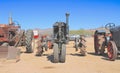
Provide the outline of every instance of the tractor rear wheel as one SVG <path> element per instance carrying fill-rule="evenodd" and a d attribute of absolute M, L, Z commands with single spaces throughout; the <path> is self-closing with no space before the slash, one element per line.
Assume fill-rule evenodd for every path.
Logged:
<path fill-rule="evenodd" d="M 53 50 L 53 54 L 54 60 L 53 61 L 54 63 L 58 63 L 59 61 L 59 51 L 58 44 L 54 43 Z"/>
<path fill-rule="evenodd" d="M 62 47 L 60 55 L 60 62 L 63 63 L 65 62 L 66 56 L 66 48 L 65 44 L 62 44 Z"/>
<path fill-rule="evenodd" d="M 27 30 L 25 34 L 25 38 L 26 50 L 27 53 L 32 53 L 33 52 L 32 43 L 33 35 L 33 31 L 31 30 Z"/>
<path fill-rule="evenodd" d="M 108 43 L 107 52 L 109 60 L 114 61 L 117 57 L 117 49 L 116 45 L 114 41 L 111 41 Z"/>
<path fill-rule="evenodd" d="M 97 35 L 95 35 L 94 38 L 94 46 L 95 54 L 98 54 L 99 50 L 99 47 Z"/>
<path fill-rule="evenodd" d="M 100 54 L 103 55 L 104 55 L 105 49 L 105 41 L 104 43 L 103 41 L 102 46 L 100 50 Z"/>

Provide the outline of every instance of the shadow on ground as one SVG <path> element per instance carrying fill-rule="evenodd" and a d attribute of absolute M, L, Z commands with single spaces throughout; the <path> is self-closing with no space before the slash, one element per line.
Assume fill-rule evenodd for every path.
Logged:
<path fill-rule="evenodd" d="M 85 56 L 79 53 L 71 54 L 73 53 L 67 55 L 78 56 L 83 56 L 83 57 Z"/>
<path fill-rule="evenodd" d="M 108 56 L 102 58 L 101 59 L 109 61 L 111 61 L 108 57 Z M 120 60 L 120 57 L 118 57 L 114 60 Z"/>
<path fill-rule="evenodd" d="M 53 58 L 53 55 L 48 55 L 47 57 L 48 61 L 53 62 L 51 63 L 55 63 L 53 61 L 54 56 Z"/>
<path fill-rule="evenodd" d="M 107 57 L 107 54 L 106 53 L 101 55 L 102 54 L 98 55 L 100 54 L 96 54 L 93 52 L 88 52 L 88 54 L 96 56 L 100 56 Z"/>

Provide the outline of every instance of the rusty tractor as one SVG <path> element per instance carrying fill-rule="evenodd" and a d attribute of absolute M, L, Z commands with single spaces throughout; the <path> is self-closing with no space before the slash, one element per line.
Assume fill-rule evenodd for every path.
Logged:
<path fill-rule="evenodd" d="M 53 26 L 53 32 L 54 38 L 53 51 L 53 55 L 54 59 L 53 57 L 54 61 L 53 59 L 54 63 L 58 63 L 59 62 L 64 63 L 66 59 L 66 45 L 64 45 L 68 43 L 68 41 L 69 29 L 68 22 L 68 18 L 69 14 L 67 12 L 66 15 L 66 23 L 62 22 L 56 22 Z"/>
<path fill-rule="evenodd" d="M 32 35 L 28 34 L 31 32 L 28 32 L 29 30 L 26 32 L 25 31 L 20 29 L 20 26 L 15 24 L 15 23 L 12 22 L 12 17 L 10 17 L 9 22 L 9 24 L 0 24 L 0 58 L 15 59 L 20 59 L 20 49 L 16 47 L 23 45 L 26 46 L 26 51 L 28 52 L 32 52 L 31 49 L 32 49 L 31 46 L 30 47 L 32 40 L 31 42 L 32 38 Z"/>
<path fill-rule="evenodd" d="M 106 37 L 106 32 L 105 31 L 103 32 L 99 32 L 100 36 L 96 34 L 95 33 L 94 39 L 95 43 L 94 41 L 95 51 L 98 55 L 99 53 L 100 51 L 100 54 L 103 54 L 105 50 L 105 47 L 107 47 L 107 53 L 109 60 L 114 61 L 118 56 L 120 52 L 120 42 L 119 38 L 120 40 L 119 36 L 120 36 L 119 34 L 120 30 L 120 26 L 115 26 L 115 24 L 113 23 L 109 23 L 105 25 L 106 30 L 107 30 L 111 33 L 107 34 L 107 35 Z M 97 33 L 98 33 L 98 31 L 94 32 Z"/>
<path fill-rule="evenodd" d="M 113 23 L 110 23 L 106 24 L 105 28 L 109 30 L 111 35 L 110 39 L 107 46 L 107 52 L 109 60 L 114 61 L 118 56 L 120 52 L 120 26 L 115 26 L 115 24 Z"/>

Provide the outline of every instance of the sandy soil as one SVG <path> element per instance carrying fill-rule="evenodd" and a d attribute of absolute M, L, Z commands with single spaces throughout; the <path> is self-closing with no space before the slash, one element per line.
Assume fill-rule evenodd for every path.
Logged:
<path fill-rule="evenodd" d="M 67 46 L 67 50 L 66 61 L 65 63 L 53 63 L 52 61 L 53 57 L 52 52 L 53 54 L 53 50 L 51 50 L 51 49 L 46 52 L 45 51 L 42 57 L 39 57 L 35 56 L 35 53 L 37 52 L 31 53 L 33 54 L 24 53 L 25 50 L 24 47 L 20 47 L 22 48 L 21 60 L 20 61 L 16 63 L 12 61 L 7 61 L 4 59 L 0 59 L 0 73 L 120 73 L 120 58 L 116 59 L 116 61 L 110 61 L 106 58 L 108 57 L 102 56 L 98 56 L 94 54 L 93 43 L 93 38 L 86 38 L 87 42 L 87 52 L 88 52 L 87 56 L 80 56 L 79 50 L 78 52 L 75 52 L 75 49 L 73 48 L 74 42 L 70 42 Z"/>

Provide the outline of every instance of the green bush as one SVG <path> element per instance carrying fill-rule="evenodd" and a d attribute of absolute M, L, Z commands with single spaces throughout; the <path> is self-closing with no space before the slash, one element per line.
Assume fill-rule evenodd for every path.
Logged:
<path fill-rule="evenodd" d="M 93 35 L 94 32 L 90 30 L 87 30 L 82 29 L 78 30 L 70 30 L 70 34 L 81 35 Z"/>

